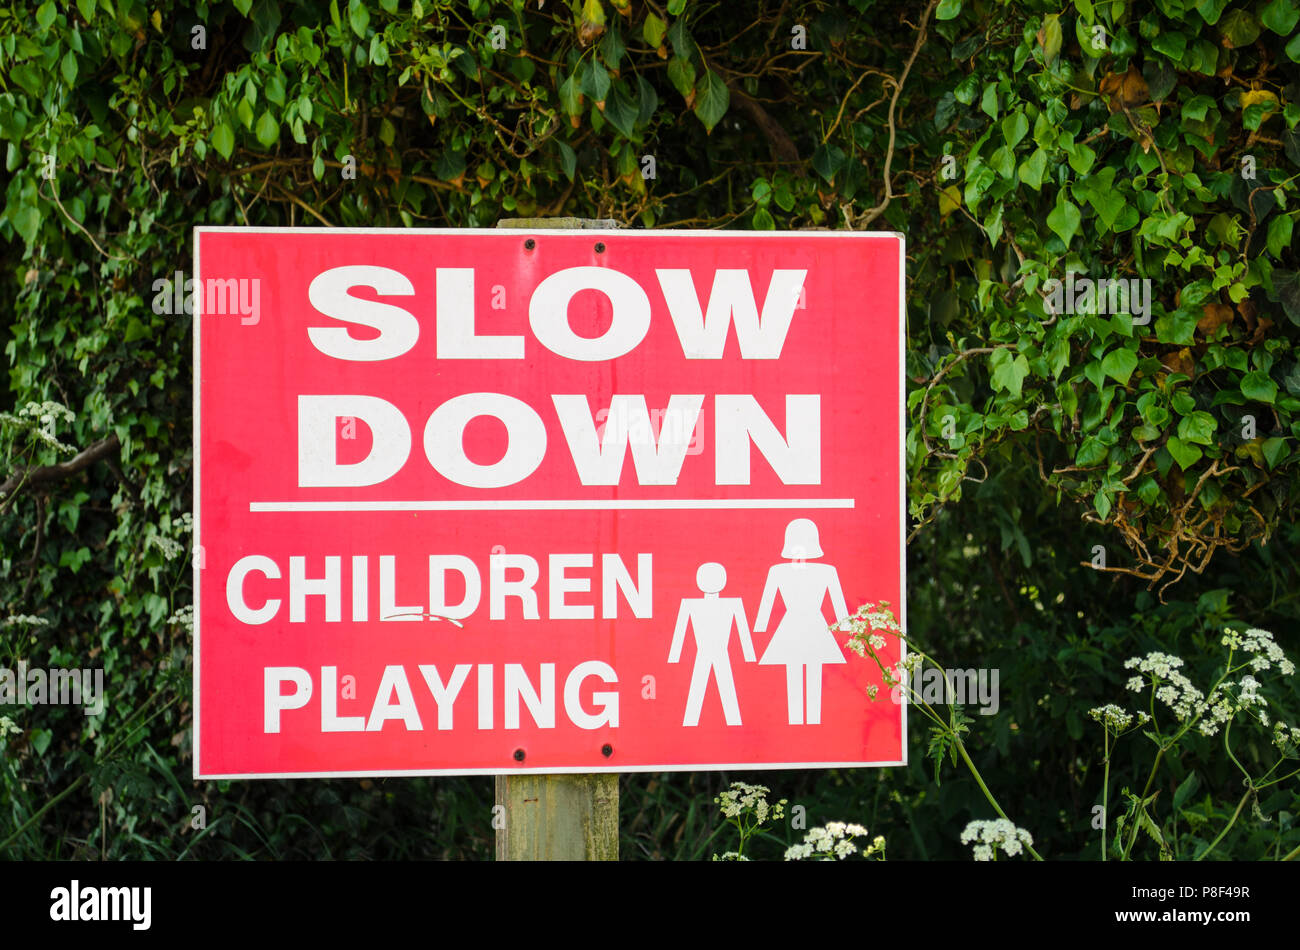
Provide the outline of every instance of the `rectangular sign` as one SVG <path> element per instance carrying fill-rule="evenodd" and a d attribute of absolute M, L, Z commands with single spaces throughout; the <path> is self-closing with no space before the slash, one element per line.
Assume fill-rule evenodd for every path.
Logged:
<path fill-rule="evenodd" d="M 905 763 L 905 706 L 892 701 L 875 664 L 852 653 L 829 625 L 867 601 L 889 601 L 903 617 L 903 236 L 892 233 L 196 228 L 193 281 L 175 281 L 195 319 L 195 778 L 466 774 L 892 765 Z"/>

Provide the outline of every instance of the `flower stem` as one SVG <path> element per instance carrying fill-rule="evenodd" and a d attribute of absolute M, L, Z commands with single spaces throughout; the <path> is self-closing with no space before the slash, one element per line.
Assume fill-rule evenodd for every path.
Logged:
<path fill-rule="evenodd" d="M 1003 819 L 1010 820 L 987 787 L 978 770 L 972 761 L 960 739 L 954 733 L 954 740 L 963 760 L 972 774 L 983 793 L 997 814 Z M 1038 861 L 1044 860 L 1031 845 L 1027 844 L 1023 846 Z"/>
<path fill-rule="evenodd" d="M 1255 790 L 1252 786 L 1248 786 L 1246 793 L 1243 795 L 1231 819 L 1225 827 L 1203 852 L 1193 860 L 1198 861 L 1202 860 L 1211 853 L 1228 832 L 1232 828 L 1246 803 Z M 1292 856 L 1296 853 L 1292 851 Z"/>

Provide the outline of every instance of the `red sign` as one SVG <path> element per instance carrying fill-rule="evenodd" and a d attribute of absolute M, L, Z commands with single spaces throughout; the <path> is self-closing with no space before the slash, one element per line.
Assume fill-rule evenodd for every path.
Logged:
<path fill-rule="evenodd" d="M 827 626 L 867 600 L 903 605 L 903 238 L 896 234 L 836 233 L 197 228 L 193 283 L 177 281 L 196 313 L 196 478 L 195 777 L 286 777 L 902 765 L 905 718 L 873 663 L 853 655 Z"/>

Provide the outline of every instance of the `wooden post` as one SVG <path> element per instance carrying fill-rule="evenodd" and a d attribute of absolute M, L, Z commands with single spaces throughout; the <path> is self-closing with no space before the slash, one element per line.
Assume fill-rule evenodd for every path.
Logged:
<path fill-rule="evenodd" d="M 496 830 L 496 859 L 511 861 L 542 860 L 586 860 L 617 861 L 619 852 L 619 784 L 616 772 L 585 774 L 552 774 L 496 775 L 495 800 L 504 810 L 504 826 Z M 610 229 L 620 227 L 613 219 L 587 219 L 561 217 L 501 219 L 496 227 L 527 229 Z"/>

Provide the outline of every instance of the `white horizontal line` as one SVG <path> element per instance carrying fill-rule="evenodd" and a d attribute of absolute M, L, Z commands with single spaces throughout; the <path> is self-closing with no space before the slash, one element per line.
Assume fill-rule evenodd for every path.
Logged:
<path fill-rule="evenodd" d="M 610 510 L 710 510 L 838 508 L 854 508 L 855 500 L 851 498 L 787 498 L 783 499 L 616 499 L 604 500 L 582 499 L 492 500 L 478 501 L 336 501 L 250 502 L 249 512 L 358 512 L 393 511 Z"/>

